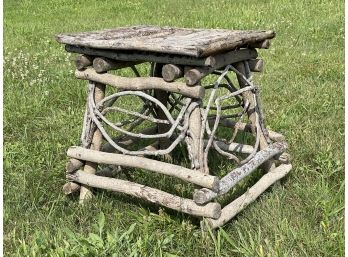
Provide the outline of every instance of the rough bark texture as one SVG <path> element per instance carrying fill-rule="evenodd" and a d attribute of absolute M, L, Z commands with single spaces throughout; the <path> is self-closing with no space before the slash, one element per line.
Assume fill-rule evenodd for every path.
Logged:
<path fill-rule="evenodd" d="M 201 57 L 210 55 L 230 50 L 241 47 L 245 47 L 264 40 L 273 38 L 276 34 L 272 31 L 247 31 L 237 30 L 215 29 L 194 29 L 176 28 L 152 26 L 141 26 L 127 27 L 97 31 L 77 33 L 71 33 L 61 34 L 56 36 L 58 42 L 66 44 L 100 49 L 129 50 L 156 52 Z"/>
<path fill-rule="evenodd" d="M 221 216 L 217 219 L 208 219 L 208 224 L 212 230 L 225 224 L 243 210 L 258 197 L 268 188 L 277 181 L 284 177 L 291 170 L 292 166 L 291 164 L 283 164 L 267 173 L 257 182 L 253 186 L 248 189 L 248 191 L 223 208 L 221 212 Z"/>
<path fill-rule="evenodd" d="M 221 208 L 220 204 L 216 203 L 210 203 L 204 206 L 198 205 L 191 200 L 183 198 L 167 193 L 163 191 L 128 181 L 118 179 L 103 177 L 81 171 L 77 171 L 76 173 L 67 175 L 67 178 L 82 184 L 93 187 L 124 193 L 140 198 L 147 200 L 153 203 L 159 204 L 172 209 L 193 215 L 198 216 L 208 217 L 217 219 L 221 213 Z"/>
<path fill-rule="evenodd" d="M 171 92 L 182 94 L 182 95 L 194 98 L 199 98 L 199 99 L 204 97 L 204 88 L 200 86 L 191 87 L 187 87 L 184 83 L 179 82 L 175 82 L 169 83 L 160 78 L 150 77 L 132 78 L 128 78 L 114 75 L 110 74 L 100 74 L 96 73 L 93 69 L 87 68 L 86 70 L 82 71 L 75 70 L 75 76 L 80 79 L 89 80 L 113 86 L 121 89 L 130 90 L 137 90 L 158 89 L 165 90 Z"/>
<path fill-rule="evenodd" d="M 172 164 L 159 161 L 136 156 L 132 156 L 120 154 L 108 153 L 86 149 L 81 147 L 70 147 L 67 152 L 67 156 L 79 159 L 95 163 L 99 163 L 129 167 L 139 168 L 175 177 L 191 183 L 216 190 L 218 189 L 219 180 L 217 177 L 205 174 L 199 173 L 187 168 Z"/>

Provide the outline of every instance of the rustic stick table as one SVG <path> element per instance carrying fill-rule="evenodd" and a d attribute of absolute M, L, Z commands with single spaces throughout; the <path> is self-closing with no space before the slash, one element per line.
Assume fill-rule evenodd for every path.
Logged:
<path fill-rule="evenodd" d="M 57 41 L 65 45 L 66 51 L 80 54 L 76 58 L 76 78 L 88 81 L 88 94 L 80 145 L 69 148 L 67 155 L 71 158 L 66 167 L 68 181 L 63 188 L 66 195 L 79 190 L 81 203 L 91 196 L 91 187 L 110 190 L 127 194 L 179 211 L 193 215 L 206 218 L 211 228 L 222 226 L 255 199 L 271 185 L 291 171 L 290 156 L 285 152 L 287 145 L 283 135 L 266 129 L 260 104 L 259 90 L 252 80 L 252 72 L 261 72 L 263 67 L 263 59 L 257 59 L 257 48 L 268 48 L 271 40 L 276 34 L 272 31 L 246 31 L 215 29 L 187 29 L 151 26 L 134 26 L 98 31 L 57 35 Z M 174 177 L 186 182 L 192 183 L 197 187 L 191 199 L 183 198 L 154 188 L 129 181 L 110 177 L 104 169 L 97 170 L 98 163 L 122 167 L 133 167 Z M 265 174 L 243 194 L 222 208 L 217 201 L 219 196 L 225 195 L 243 179 L 260 167 Z M 209 170 L 209 159 L 218 155 L 234 163 L 236 167 L 223 176 L 218 176 L 219 171 Z M 173 164 L 171 160 L 172 151 L 184 145 L 191 164 L 190 168 Z M 150 76 L 141 76 L 136 66 L 150 63 Z M 136 77 L 116 75 L 119 69 L 131 69 Z"/>

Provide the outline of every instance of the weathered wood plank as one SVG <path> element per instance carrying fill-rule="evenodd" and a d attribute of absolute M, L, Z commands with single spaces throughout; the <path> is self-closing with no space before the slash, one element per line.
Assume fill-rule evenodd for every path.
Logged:
<path fill-rule="evenodd" d="M 66 45 L 64 49 L 68 52 L 84 54 L 92 56 L 101 56 L 120 61 L 132 61 L 136 62 L 139 61 L 143 61 L 161 63 L 170 63 L 182 65 L 203 66 L 207 66 L 206 61 L 207 63 L 207 58 L 196 58 L 187 56 L 177 55 L 172 55 L 161 53 L 155 53 L 136 51 L 116 51 L 110 50 L 96 49 L 85 47 L 81 47 L 70 45 Z"/>
<path fill-rule="evenodd" d="M 102 49 L 147 51 L 190 56 L 197 57 L 202 57 L 237 48 L 244 47 L 273 38 L 276 34 L 272 31 L 248 31 L 220 29 L 196 29 L 176 28 L 152 26 L 135 26 L 131 27 L 127 27 L 97 31 L 77 33 L 70 33 L 60 34 L 56 36 L 58 42 L 71 45 Z"/>

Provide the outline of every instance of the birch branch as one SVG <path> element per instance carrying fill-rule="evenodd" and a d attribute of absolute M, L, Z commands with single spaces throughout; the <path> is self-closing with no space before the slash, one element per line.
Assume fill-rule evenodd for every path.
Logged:
<path fill-rule="evenodd" d="M 184 83 L 178 82 L 166 82 L 161 78 L 152 77 L 130 78 L 123 77 L 105 73 L 106 74 L 98 74 L 94 69 L 88 68 L 83 71 L 75 70 L 75 76 L 79 79 L 90 80 L 112 86 L 122 89 L 131 90 L 139 90 L 141 91 L 149 89 L 158 89 L 181 94 L 189 97 L 202 99 L 204 96 L 204 87 L 199 86 L 189 87 Z"/>
<path fill-rule="evenodd" d="M 218 187 L 219 181 L 218 177 L 205 174 L 188 169 L 177 165 L 166 163 L 159 161 L 136 156 L 132 156 L 119 154 L 108 153 L 86 149 L 81 147 L 70 147 L 67 153 L 68 156 L 71 157 L 84 160 L 95 163 L 99 163 L 124 166 L 144 169 L 162 174 L 171 176 L 176 177 L 185 181 L 193 183 L 200 186 L 212 189 L 216 191 Z"/>
<path fill-rule="evenodd" d="M 221 212 L 221 208 L 220 204 L 216 203 L 210 203 L 204 206 L 198 205 L 193 201 L 189 199 L 179 197 L 160 190 L 149 187 L 132 182 L 113 178 L 101 177 L 93 174 L 89 174 L 85 172 L 81 171 L 77 171 L 76 173 L 67 175 L 67 178 L 82 184 L 92 187 L 104 189 L 128 194 L 135 197 L 147 200 L 153 203 L 159 204 L 171 209 L 172 209 L 192 215 L 213 218 L 218 218 Z"/>
<path fill-rule="evenodd" d="M 203 204 L 212 200 L 217 197 L 226 193 L 242 179 L 250 174 L 266 161 L 272 158 L 272 157 L 281 153 L 286 149 L 286 143 L 275 142 L 277 143 L 272 144 L 266 148 L 256 153 L 254 157 L 248 162 L 240 167 L 233 170 L 225 176 L 220 180 L 218 193 L 212 191 L 208 189 L 204 188 L 196 191 L 193 196 L 194 201 L 198 204 Z"/>
<path fill-rule="evenodd" d="M 288 174 L 292 167 L 292 164 L 283 164 L 278 167 L 265 174 L 260 180 L 247 190 L 247 192 L 242 195 L 229 204 L 223 208 L 221 212 L 221 216 L 217 219 L 207 219 L 209 226 L 213 229 L 223 226 L 225 224 L 243 210 L 251 203 L 257 199 L 264 191 L 277 181 L 284 177 L 284 176 Z"/>

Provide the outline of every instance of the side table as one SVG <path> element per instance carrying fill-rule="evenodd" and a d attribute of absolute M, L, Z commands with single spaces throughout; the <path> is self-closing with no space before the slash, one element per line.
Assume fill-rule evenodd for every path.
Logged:
<path fill-rule="evenodd" d="M 261 72 L 264 64 L 262 59 L 258 59 L 257 49 L 266 49 L 275 35 L 274 31 L 250 31 L 215 29 L 194 29 L 148 26 L 133 26 L 89 32 L 61 34 L 57 36 L 57 42 L 65 44 L 66 51 L 80 54 L 76 58 L 76 78 L 88 81 L 88 91 L 80 146 L 71 146 L 66 154 L 71 158 L 66 167 L 66 175 L 68 182 L 62 187 L 66 195 L 79 190 L 81 203 L 92 195 L 91 188 L 99 188 L 123 193 L 146 200 L 178 211 L 205 218 L 212 229 L 225 224 L 275 182 L 283 177 L 291 170 L 290 156 L 285 152 L 288 146 L 283 135 L 266 129 L 259 97 L 259 89 L 252 80 L 252 72 Z M 146 186 L 131 181 L 110 177 L 110 169 L 98 170 L 98 164 L 112 165 L 116 167 L 136 168 L 169 176 L 194 184 L 196 188 L 191 199 L 180 197 L 155 188 L 156 184 Z M 222 208 L 217 200 L 228 192 L 259 167 L 263 170 L 264 175 L 243 194 Z M 209 170 L 209 158 L 219 155 L 226 158 L 226 162 L 235 164 L 234 169 L 221 176 L 218 171 Z M 177 149 L 191 161 L 190 167 L 173 164 L 171 154 Z M 150 76 L 141 76 L 136 65 L 150 63 Z M 116 74 L 122 69 L 128 69 L 135 73 L 133 77 Z"/>

